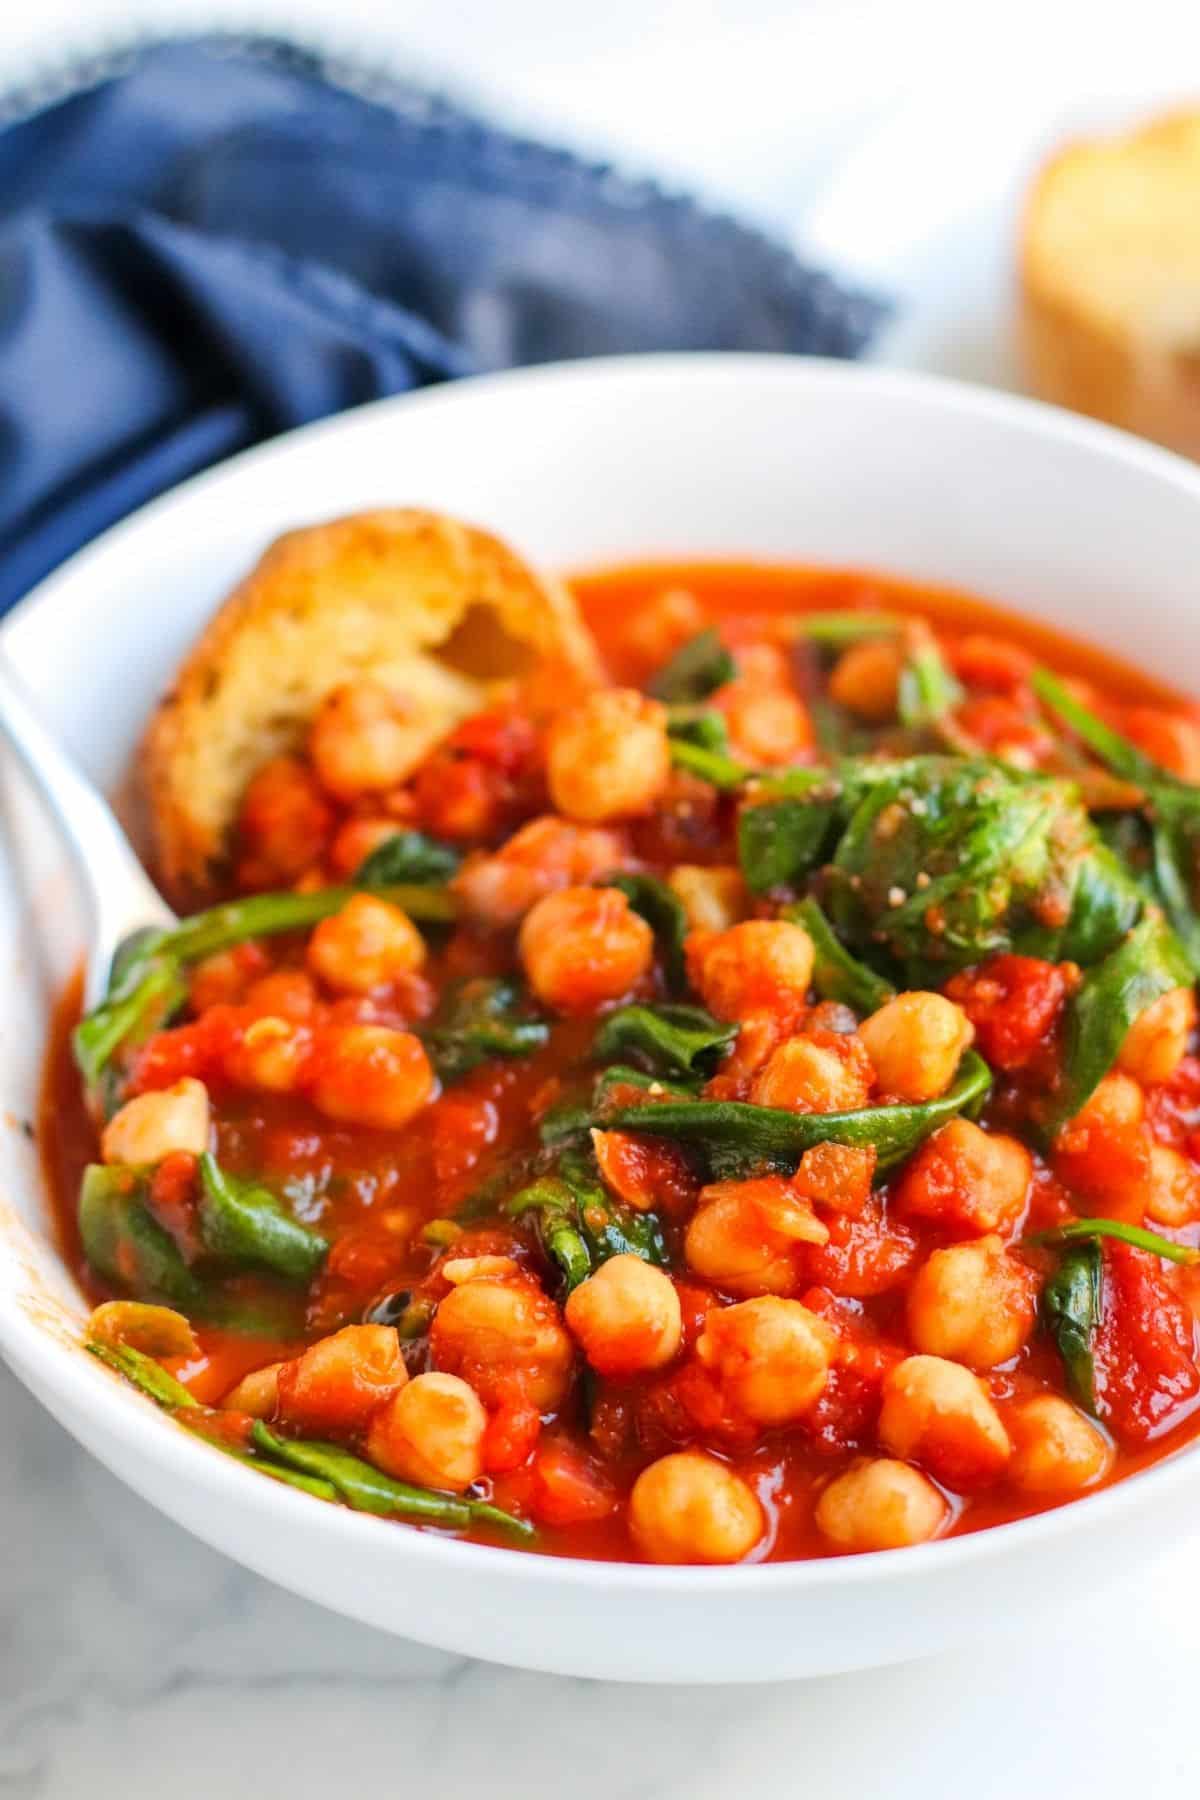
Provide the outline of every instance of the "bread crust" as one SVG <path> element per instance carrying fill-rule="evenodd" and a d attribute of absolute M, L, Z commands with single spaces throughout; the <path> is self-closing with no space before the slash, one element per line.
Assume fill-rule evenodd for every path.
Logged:
<path fill-rule="evenodd" d="M 1131 305 L 1128 291 L 1114 297 L 1086 253 L 1093 244 L 1125 258 L 1127 270 L 1136 278 L 1140 255 L 1153 265 L 1156 231 L 1161 232 L 1181 188 L 1192 195 L 1197 223 L 1186 246 L 1174 235 L 1169 293 L 1183 319 L 1195 308 L 1195 285 L 1200 264 L 1200 112 L 1181 111 L 1153 120 L 1122 138 L 1081 141 L 1063 147 L 1043 165 L 1030 190 L 1020 231 L 1018 345 L 1027 384 L 1039 397 L 1124 428 L 1200 459 L 1200 332 L 1181 330 L 1173 306 L 1164 307 L 1161 267 L 1148 269 L 1141 307 Z M 1137 178 L 1146 197 L 1139 218 L 1130 226 L 1127 196 L 1114 218 L 1108 208 L 1113 183 L 1123 175 Z M 1064 194 L 1069 194 L 1072 215 L 1084 234 L 1084 252 L 1070 259 L 1058 231 Z M 1163 219 L 1153 216 L 1156 188 L 1163 205 Z"/>
<path fill-rule="evenodd" d="M 160 877 L 177 900 L 210 891 L 227 865 L 238 806 L 251 776 L 272 756 L 297 748 L 324 697 L 345 682 L 369 675 L 417 702 L 430 721 L 431 743 L 484 704 L 497 685 L 557 666 L 575 686 L 600 679 L 598 652 L 565 586 L 536 574 L 495 536 L 443 515 L 414 509 L 367 511 L 289 533 L 275 541 L 219 609 L 187 657 L 145 732 L 139 759 Z"/>

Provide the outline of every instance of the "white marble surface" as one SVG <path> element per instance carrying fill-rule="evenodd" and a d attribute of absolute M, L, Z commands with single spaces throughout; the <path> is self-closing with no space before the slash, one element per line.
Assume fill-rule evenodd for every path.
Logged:
<path fill-rule="evenodd" d="M 0 1374 L 0 1793 L 15 1800 L 210 1800 L 328 1800 L 329 1794 L 414 1792 L 455 1800 L 483 1792 L 511 1800 L 727 1800 L 728 1794 L 860 1795 L 872 1800 L 961 1795 L 977 1800 L 1140 1793 L 1155 1800 L 1193 1792 L 1196 1757 L 1189 1739 L 1200 1641 L 1200 1547 L 1176 1549 L 1104 1601 L 1083 1593 L 1076 1616 L 1038 1626 L 1031 1642 L 982 1644 L 961 1654 L 874 1673 L 755 1688 L 640 1688 L 522 1674 L 448 1656 L 356 1626 L 264 1583 L 185 1535 L 123 1488 L 71 1442 L 9 1376 Z"/>
<path fill-rule="evenodd" d="M 1024 1596 L 1013 1596 L 1017 1641 L 997 1642 L 983 1619 L 978 1647 L 902 1669 L 758 1689 L 645 1689 L 564 1681 L 494 1669 L 386 1638 L 272 1588 L 184 1535 L 91 1462 L 0 1368 L 0 1796 L 177 1800 L 325 1800 L 330 1793 L 412 1791 L 458 1800 L 482 1790 L 503 1800 L 706 1800 L 736 1792 L 886 1797 L 1056 1795 L 1192 1797 L 1200 1758 L 1189 1735 L 1200 1646 L 1200 1541 L 1168 1546 L 1105 1592 L 1082 1592 L 1072 1615 L 1025 1625 Z M 1138 88 L 1171 89 L 1200 39 L 1200 14 L 1179 0 L 1141 0 L 1133 31 L 1128 8 L 1078 0 L 1009 0 L 1002 29 L 987 28 L 983 9 L 928 0 L 609 0 L 605 7 L 516 0 L 466 10 L 427 0 L 263 0 L 251 6 L 194 0 L 41 0 L 36 8 L 0 5 L 0 86 L 38 61 L 134 23 L 287 23 L 452 78 L 512 116 L 699 184 L 769 221 L 796 232 L 849 155 L 898 117 L 900 145 L 924 94 L 968 81 L 984 59 L 992 101 L 1015 70 L 1035 65 L 1073 94 L 1120 94 L 1135 63 Z M 920 266 L 922 244 L 948 227 L 903 217 L 912 182 L 855 237 L 856 197 L 823 217 L 824 240 L 887 269 Z M 957 347 L 932 328 L 909 339 L 905 360 L 957 368 Z"/>

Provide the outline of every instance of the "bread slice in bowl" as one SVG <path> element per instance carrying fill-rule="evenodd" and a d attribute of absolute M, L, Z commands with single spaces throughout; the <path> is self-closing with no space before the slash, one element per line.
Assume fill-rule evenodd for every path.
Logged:
<path fill-rule="evenodd" d="M 226 600 L 186 659 L 145 734 L 140 758 L 159 876 L 176 899 L 210 890 L 228 863 L 237 809 L 250 778 L 272 757 L 299 747 L 322 701 L 344 683 L 367 677 L 395 689 L 412 708 L 414 764 L 463 718 L 479 710 L 502 685 L 548 677 L 577 688 L 600 678 L 597 650 L 566 587 L 538 574 L 491 534 L 432 511 L 400 509 L 366 512 L 291 532 L 277 540 Z"/>

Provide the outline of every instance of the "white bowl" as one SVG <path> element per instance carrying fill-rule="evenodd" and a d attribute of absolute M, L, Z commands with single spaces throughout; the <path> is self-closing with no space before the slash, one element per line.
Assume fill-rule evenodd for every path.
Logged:
<path fill-rule="evenodd" d="M 967 587 L 1120 651 L 1160 677 L 1186 682 L 1199 649 L 1200 471 L 1124 436 L 1036 405 L 922 378 L 797 359 L 695 356 L 593 362 L 489 378 L 378 405 L 290 436 L 191 482 L 111 532 L 43 584 L 5 625 L 0 639 L 86 767 L 105 785 L 117 781 L 148 710 L 179 655 L 225 590 L 278 531 L 352 509 L 394 502 L 436 506 L 493 528 L 552 569 L 671 554 L 853 564 Z M 1073 1584 L 1184 1528 L 1200 1501 L 1200 1446 L 1076 1504 L 1014 1524 L 911 1550 L 808 1563 L 711 1570 L 594 1564 L 463 1544 L 331 1507 L 256 1476 L 172 1426 L 77 1347 L 84 1306 L 54 1244 L 31 1137 L 51 996 L 83 948 L 66 868 L 9 772 L 9 814 L 23 851 L 0 870 L 0 969 L 6 1000 L 0 1051 L 0 1348 L 18 1375 L 77 1439 L 140 1493 L 204 1540 L 295 1591 L 377 1626 L 447 1649 L 541 1670 L 631 1680 L 753 1681 L 829 1672 L 911 1657 L 1027 1620 L 1032 1606 L 1069 1598 Z"/>

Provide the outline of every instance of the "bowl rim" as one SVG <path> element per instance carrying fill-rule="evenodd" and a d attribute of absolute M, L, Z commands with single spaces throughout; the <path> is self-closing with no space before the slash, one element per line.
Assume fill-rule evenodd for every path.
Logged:
<path fill-rule="evenodd" d="M 0 1294 L 0 1348 L 19 1376 L 59 1417 L 85 1412 L 93 1438 L 136 1452 L 168 1479 L 217 1503 L 327 1534 L 334 1554 L 339 1544 L 428 1563 L 431 1570 L 571 1588 L 728 1598 L 772 1589 L 791 1598 L 818 1589 L 904 1582 L 1034 1551 L 1064 1533 L 1093 1532 L 1180 1487 L 1200 1471 L 1200 1439 L 1181 1445 L 1154 1463 L 1094 1492 L 1019 1519 L 905 1549 L 715 1567 L 607 1561 L 471 1542 L 427 1529 L 396 1530 L 396 1521 L 353 1512 L 272 1483 L 163 1417 L 149 1401 L 38 1320 L 14 1287 Z M 112 526 L 40 581 L 0 622 L 0 648 L 12 648 L 19 666 L 22 623 L 54 607 L 60 591 L 86 579 L 93 565 L 137 537 L 149 522 L 239 481 L 250 471 L 377 429 L 392 417 L 466 407 L 497 393 L 628 385 L 664 391 L 678 385 L 739 384 L 751 377 L 804 387 L 844 387 L 1011 429 L 1079 449 L 1152 477 L 1200 505 L 1200 466 L 1117 429 L 1036 400 L 938 375 L 814 357 L 772 353 L 674 352 L 594 358 L 500 371 L 378 400 L 277 436 L 189 478 Z M 13 1264 L 19 1257 L 13 1242 L 0 1237 L 0 1260 Z M 120 1458 L 100 1458 L 120 1473 Z"/>

